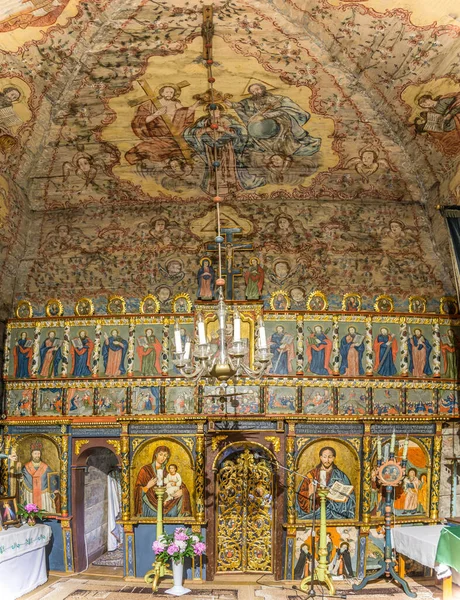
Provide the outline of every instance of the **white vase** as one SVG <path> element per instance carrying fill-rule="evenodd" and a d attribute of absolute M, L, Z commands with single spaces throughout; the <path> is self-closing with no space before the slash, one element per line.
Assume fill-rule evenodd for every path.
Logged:
<path fill-rule="evenodd" d="M 183 586 L 183 575 L 184 563 L 182 562 L 177 563 L 172 559 L 173 580 L 174 586 L 165 592 L 174 596 L 180 596 L 191 592 L 191 590 Z"/>

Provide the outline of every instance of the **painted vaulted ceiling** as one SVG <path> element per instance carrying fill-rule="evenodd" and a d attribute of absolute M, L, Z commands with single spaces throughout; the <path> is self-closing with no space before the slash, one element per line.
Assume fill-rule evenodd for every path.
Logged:
<path fill-rule="evenodd" d="M 460 203 L 460 3 L 456 0 L 220 0 L 214 3 L 213 72 L 222 128 L 232 139 L 233 161 L 222 191 L 234 202 L 298 201 L 375 203 L 381 206 L 420 204 L 432 212 L 434 205 Z M 205 140 L 209 99 L 201 33 L 203 5 L 185 1 L 127 0 L 2 0 L 0 10 L 0 219 L 5 223 L 17 213 L 26 219 L 26 211 L 99 210 L 178 201 L 194 203 L 214 195 Z M 4 230 L 3 249 L 14 253 L 16 227 Z"/>

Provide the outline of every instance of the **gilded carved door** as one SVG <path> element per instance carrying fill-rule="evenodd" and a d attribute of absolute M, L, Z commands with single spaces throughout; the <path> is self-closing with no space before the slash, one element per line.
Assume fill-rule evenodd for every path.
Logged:
<path fill-rule="evenodd" d="M 254 455 L 255 449 L 249 445 L 241 451 L 241 447 L 223 460 L 217 472 L 217 525 L 217 557 L 216 572 L 272 572 L 272 549 L 274 478 L 273 469 L 268 460 L 256 459 Z"/>

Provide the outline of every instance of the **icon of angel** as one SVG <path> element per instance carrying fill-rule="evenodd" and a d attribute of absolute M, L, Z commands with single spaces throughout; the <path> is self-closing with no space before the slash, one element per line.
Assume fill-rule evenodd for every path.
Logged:
<path fill-rule="evenodd" d="M 360 150 L 359 157 L 354 157 L 348 160 L 343 169 L 345 170 L 353 168 L 361 177 L 365 183 L 369 183 L 370 176 L 377 172 L 380 167 L 395 172 L 395 170 L 386 159 L 380 158 L 379 157 L 378 151 L 370 147 L 365 147 Z"/>
<path fill-rule="evenodd" d="M 74 155 L 71 162 L 64 162 L 62 166 L 63 183 L 67 182 L 70 176 L 74 175 L 84 181 L 84 187 L 86 187 L 93 183 L 97 176 L 99 170 L 105 170 L 106 167 L 103 161 L 95 158 L 87 153 L 83 152 L 79 152 Z"/>

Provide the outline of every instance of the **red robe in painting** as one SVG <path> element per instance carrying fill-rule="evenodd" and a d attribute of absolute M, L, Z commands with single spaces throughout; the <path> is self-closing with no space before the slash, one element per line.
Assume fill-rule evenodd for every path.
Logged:
<path fill-rule="evenodd" d="M 153 162 L 163 162 L 173 158 L 183 158 L 183 154 L 174 136 L 181 136 L 184 130 L 188 127 L 192 125 L 194 118 L 194 112 L 187 107 L 182 107 L 177 109 L 171 122 L 171 127 L 169 128 L 161 116 L 154 119 L 147 124 L 146 119 L 156 111 L 151 102 L 146 102 L 139 107 L 131 124 L 133 130 L 137 137 L 144 141 L 129 150 L 124 156 L 129 164 L 133 164 L 146 160 Z"/>
<path fill-rule="evenodd" d="M 146 465 L 141 468 L 137 477 L 135 488 L 135 496 L 134 500 L 135 504 L 135 515 L 138 516 L 143 514 L 142 492 L 146 493 L 149 502 L 156 510 L 158 499 L 154 490 L 155 486 L 148 489 L 146 488 L 147 484 L 152 478 L 157 477 L 152 465 Z M 183 516 L 189 516 L 192 514 L 191 509 L 190 495 L 188 490 L 183 482 L 181 486 L 182 494 L 181 498 L 172 498 L 164 503 L 163 508 L 163 512 L 164 516 L 167 516 L 169 511 L 182 500 L 182 507 L 181 511 Z"/>

